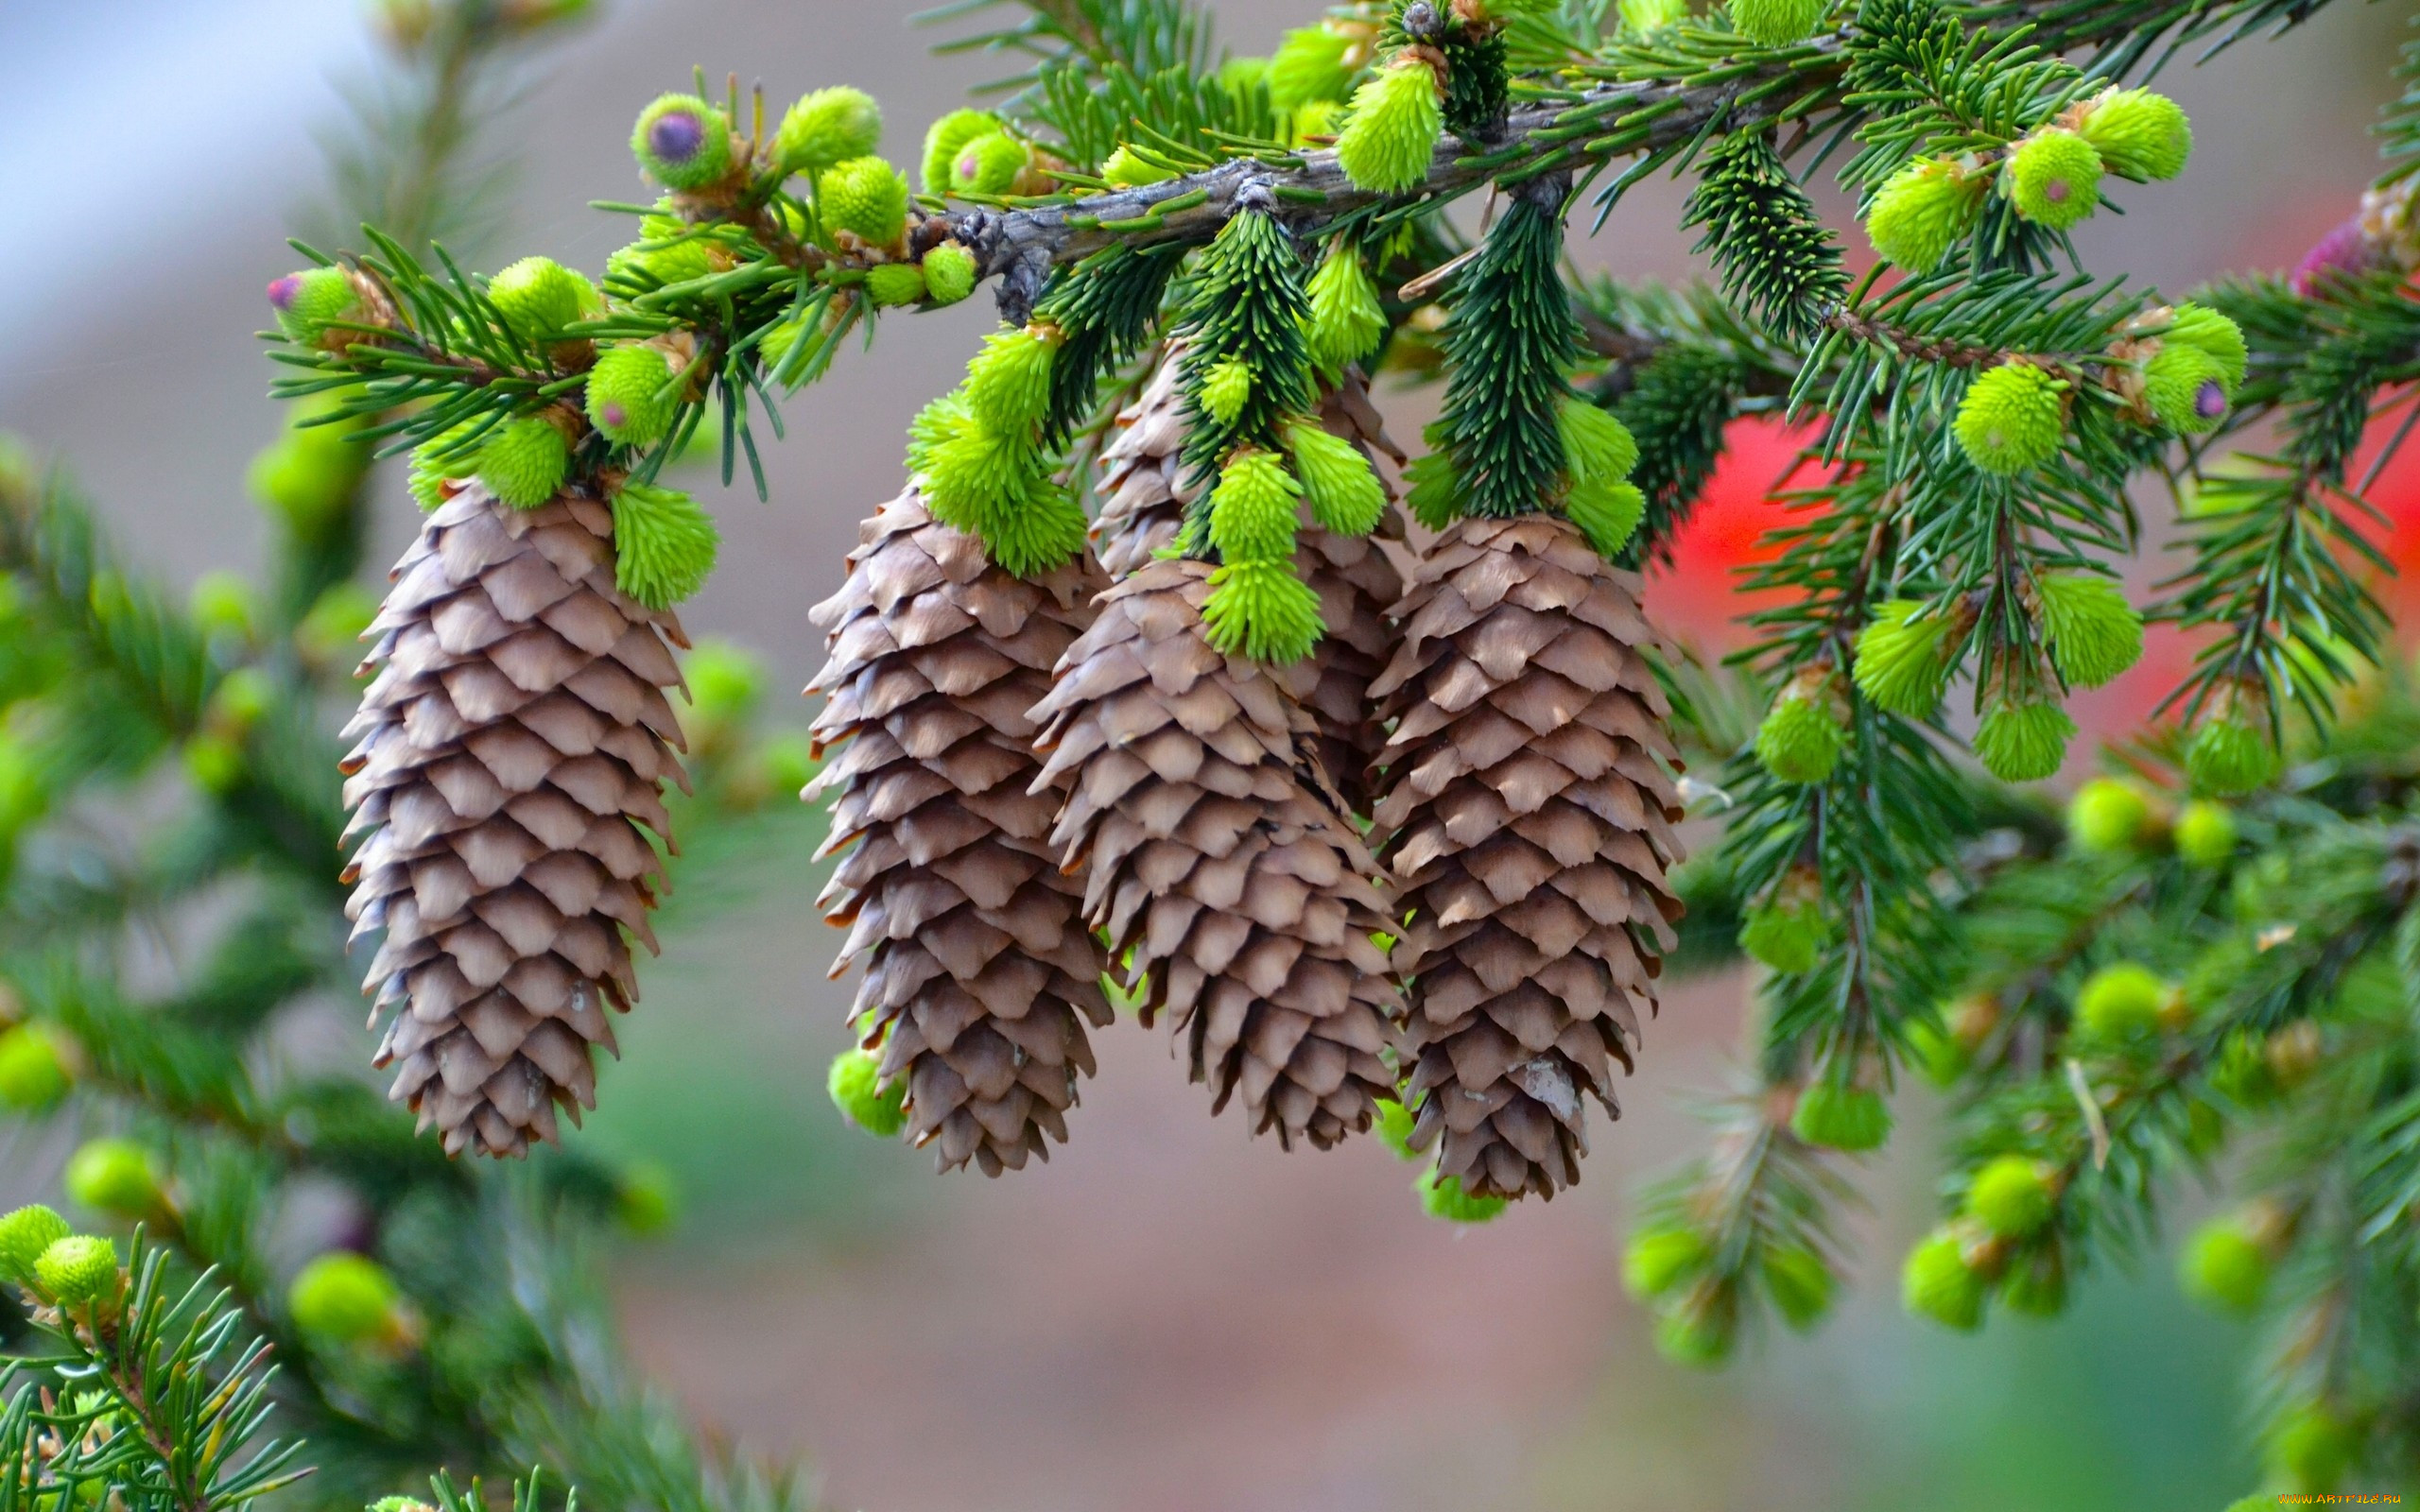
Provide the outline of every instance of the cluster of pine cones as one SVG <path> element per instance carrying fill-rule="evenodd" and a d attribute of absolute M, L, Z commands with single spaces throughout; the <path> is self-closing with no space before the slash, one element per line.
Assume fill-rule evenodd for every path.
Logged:
<path fill-rule="evenodd" d="M 830 797 L 838 866 L 822 906 L 850 935 L 836 971 L 863 965 L 853 1018 L 886 1083 L 905 1085 L 908 1139 L 994 1175 L 1063 1140 L 1115 971 L 1150 1023 L 1165 1014 L 1194 1078 L 1284 1144 L 1333 1145 L 1398 1097 L 1417 1114 L 1410 1139 L 1472 1197 L 1548 1194 L 1578 1179 L 1587 1096 L 1616 1111 L 1611 1062 L 1629 1064 L 1671 923 L 1675 762 L 1634 576 L 1610 568 L 1573 525 L 1551 514 L 1458 522 L 1426 548 L 1407 587 L 1387 543 L 1302 526 L 1298 567 L 1319 594 L 1326 634 L 1309 660 L 1277 668 L 1218 653 L 1202 634 L 1208 566 L 1163 557 L 1191 497 L 1181 472 L 1182 402 L 1171 354 L 1105 447 L 1092 554 L 1031 581 L 994 567 L 975 539 L 932 519 L 913 484 L 866 523 L 841 591 L 813 612 L 830 639 L 815 739 L 836 753 L 810 792 Z M 358 929 L 386 935 L 370 974 L 395 1088 L 450 1149 L 516 1154 L 593 1102 L 593 1055 L 636 993 L 629 954 L 661 886 L 662 782 L 683 781 L 670 706 L 680 626 L 614 590 L 609 511 L 571 491 L 535 511 L 505 510 L 477 485 L 455 485 L 396 571 L 348 765 Z M 1400 460 L 1351 374 L 1322 403 L 1331 431 Z M 1376 535 L 1403 549 L 1392 507 Z"/>

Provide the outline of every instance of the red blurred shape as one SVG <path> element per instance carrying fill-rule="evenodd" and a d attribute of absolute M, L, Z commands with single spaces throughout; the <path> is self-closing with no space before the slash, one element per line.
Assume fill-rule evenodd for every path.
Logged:
<path fill-rule="evenodd" d="M 1748 592 L 1739 586 L 1739 570 L 1772 559 L 1779 551 L 1764 539 L 1771 530 L 1799 518 L 1773 495 L 1820 484 L 1830 471 L 1802 458 L 1802 450 L 1815 440 L 1821 426 L 1812 423 L 1792 427 L 1764 417 L 1741 417 L 1727 426 L 1725 452 L 1687 520 L 1675 536 L 1670 562 L 1648 575 L 1647 606 L 1661 629 L 1709 653 L 1729 652 L 1751 640 L 1739 617 L 1791 596 L 1785 591 Z"/>

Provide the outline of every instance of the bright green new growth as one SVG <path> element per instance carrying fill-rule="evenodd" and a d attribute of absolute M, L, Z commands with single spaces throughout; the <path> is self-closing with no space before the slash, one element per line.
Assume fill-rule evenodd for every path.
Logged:
<path fill-rule="evenodd" d="M 1416 1160 L 1421 1157 L 1409 1143 L 1416 1122 L 1414 1116 L 1401 1102 L 1392 1098 L 1380 1098 L 1375 1103 L 1374 1132 L 1381 1142 L 1401 1160 Z"/>
<path fill-rule="evenodd" d="M 2047 573 L 2035 579 L 2044 635 L 2048 638 L 2053 662 L 2068 683 L 2089 687 L 2103 685 L 2128 670 L 2139 660 L 2143 647 L 2143 621 L 2116 584 L 2100 576 L 2086 573 Z"/>
<path fill-rule="evenodd" d="M 2187 773 L 2198 789 L 2218 796 L 2232 796 L 2252 791 L 2274 780 L 2282 763 L 2266 731 L 2234 718 L 2209 719 L 2197 730 L 2187 749 Z"/>
<path fill-rule="evenodd" d="M 794 103 L 783 117 L 774 139 L 775 158 L 786 173 L 821 171 L 842 162 L 873 153 L 879 144 L 883 121 L 877 101 L 863 92 L 844 85 L 813 91 Z"/>
<path fill-rule="evenodd" d="M 1887 1141 L 1893 1122 L 1888 1104 L 1877 1091 L 1846 1085 L 1827 1078 L 1815 1081 L 1803 1090 L 1791 1120 L 1792 1132 L 1807 1144 L 1851 1152 L 1862 1152 L 1878 1148 Z"/>
<path fill-rule="evenodd" d="M 1761 1259 L 1761 1272 L 1770 1297 L 1787 1325 L 1801 1332 L 1810 1328 L 1830 1312 L 1841 1279 L 1815 1249 L 1803 1245 L 1768 1248 Z"/>
<path fill-rule="evenodd" d="M 663 610 L 693 594 L 713 570 L 720 539 L 713 521 L 690 496 L 678 490 L 628 480 L 613 496 L 616 586 L 622 593 L 650 610 Z"/>
<path fill-rule="evenodd" d="M 613 441 L 641 449 L 653 446 L 668 434 L 680 409 L 679 390 L 674 382 L 676 370 L 662 349 L 644 344 L 614 347 L 600 354 L 587 378 L 584 409 L 591 425 Z"/>
<path fill-rule="evenodd" d="M 2267 1447 L 2270 1465 L 2295 1491 L 2312 1495 L 2336 1490 L 2360 1451 L 2360 1435 L 2358 1431 L 2316 1401 L 2292 1412 L 2275 1429 Z"/>
<path fill-rule="evenodd" d="M 1414 1189 L 1419 1195 L 1423 1209 L 1429 1216 L 1459 1225 L 1476 1225 L 1490 1221 L 1500 1215 L 1508 1203 L 1502 1196 L 1474 1196 L 1465 1190 L 1460 1177 L 1428 1171 L 1415 1180 Z"/>
<path fill-rule="evenodd" d="M 639 115 L 631 136 L 631 149 L 642 169 L 660 183 L 676 190 L 701 188 L 722 178 L 730 169 L 730 127 L 724 113 L 693 94 L 666 94 L 649 104 Z"/>
<path fill-rule="evenodd" d="M 565 327 L 579 322 L 598 306 L 598 294 L 588 279 L 549 258 L 535 255 L 512 263 L 489 280 L 488 295 L 510 327 L 526 339 L 540 340 L 555 337 Z"/>
<path fill-rule="evenodd" d="M 2232 812 L 2221 803 L 2199 799 L 2187 803 L 2179 813 L 2173 827 L 2173 840 L 2178 856 L 2189 865 L 2205 868 L 2221 867 L 2234 856 L 2239 835 Z"/>
<path fill-rule="evenodd" d="M 969 365 L 964 391 L 966 406 L 978 425 L 998 436 L 1015 436 L 1039 424 L 1048 410 L 1051 370 L 1058 343 L 1055 334 L 1034 324 L 993 333 Z"/>
<path fill-rule="evenodd" d="M 1846 743 L 1846 733 L 1831 711 L 1829 696 L 1821 690 L 1807 691 L 1794 683 L 1778 695 L 1759 726 L 1754 744 L 1756 755 L 1769 773 L 1778 781 L 1797 785 L 1825 782 L 1836 768 Z"/>
<path fill-rule="evenodd" d="M 2100 853 L 2117 853 L 2140 844 L 2152 818 L 2150 802 L 2136 784 L 2118 779 L 2096 778 L 2082 784 L 2069 802 L 2066 820 L 2071 842 L 2080 850 Z"/>
<path fill-rule="evenodd" d="M 2264 1302 L 2275 1267 L 2269 1251 L 2249 1235 L 2237 1218 L 2224 1216 L 2207 1221 L 2191 1234 L 2178 1256 L 2178 1282 L 2188 1297 L 2213 1312 L 2232 1317 L 2251 1317 Z"/>
<path fill-rule="evenodd" d="M 1375 526 L 1386 504 L 1385 491 L 1367 455 L 1357 446 L 1308 419 L 1295 419 L 1282 426 L 1283 438 L 1318 525 L 1339 535 L 1366 535 Z"/>
<path fill-rule="evenodd" d="M 2174 341 L 2163 343 L 2143 368 L 2145 399 L 2161 426 L 2183 436 L 2212 431 L 2225 417 L 2229 407 L 2229 389 L 2222 362 L 2199 346 Z"/>
<path fill-rule="evenodd" d="M 1614 482 L 1627 478 L 1638 463 L 1638 444 L 1629 429 L 1614 413 L 1578 397 L 1567 398 L 1557 410 L 1557 421 L 1569 472 L 1575 483 Z"/>
<path fill-rule="evenodd" d="M 877 1054 L 862 1048 L 851 1048 L 833 1058 L 827 1076 L 827 1090 L 834 1104 L 852 1124 L 879 1138 L 894 1138 L 906 1125 L 905 1102 L 908 1089 L 905 1077 L 896 1078 L 888 1089 L 878 1090 L 880 1063 Z"/>
<path fill-rule="evenodd" d="M 1305 338 L 1311 362 L 1332 381 L 1350 365 L 1373 354 L 1387 335 L 1388 324 L 1378 293 L 1357 248 L 1348 237 L 1332 239 L 1325 255 L 1306 285 L 1310 314 Z"/>
<path fill-rule="evenodd" d="M 1835 937 L 1833 927 L 1818 898 L 1785 896 L 1749 909 L 1737 936 L 1739 945 L 1747 954 L 1779 973 L 1795 974 L 1813 971 Z"/>
<path fill-rule="evenodd" d="M 1961 448 L 1978 469 L 1996 475 L 2011 475 L 2045 464 L 2057 455 L 2064 436 L 2066 382 L 2030 363 L 2010 360 L 1986 370 L 1971 384 L 1958 409 L 1954 428 Z"/>
<path fill-rule="evenodd" d="M 44 1112 L 58 1105 L 71 1087 L 71 1077 L 54 1033 L 38 1024 L 21 1024 L 0 1033 L 0 1108 L 29 1113 Z"/>
<path fill-rule="evenodd" d="M 62 1175 L 62 1187 L 70 1198 L 85 1208 L 124 1217 L 142 1218 L 161 1209 L 163 1197 L 158 1176 L 148 1152 L 133 1142 L 118 1138 L 99 1138 L 85 1143 L 70 1159 Z"/>
<path fill-rule="evenodd" d="M 2184 169 L 2192 150 L 2193 135 L 2187 115 L 2173 100 L 2147 89 L 2112 89 L 2100 94 L 2082 114 L 2077 129 L 2110 171 L 2135 180 L 2163 180 L 2175 178 Z"/>
<path fill-rule="evenodd" d="M 949 190 L 955 194 L 1006 195 L 1030 161 L 1030 150 L 1026 144 L 1007 132 L 995 130 L 975 138 L 960 146 L 951 161 Z"/>
<path fill-rule="evenodd" d="M 1623 30 L 1628 34 L 1643 36 L 1684 22 L 1690 14 L 1687 0 L 1618 0 L 1617 12 Z"/>
<path fill-rule="evenodd" d="M 1345 61 L 1353 44 L 1352 37 L 1322 25 L 1288 30 L 1271 59 L 1267 78 L 1271 105 L 1279 110 L 1292 110 L 1315 100 L 1345 100 L 1355 70 Z"/>
<path fill-rule="evenodd" d="M 357 1343 L 378 1337 L 392 1329 L 401 1300 L 400 1289 L 389 1272 L 369 1256 L 340 1249 L 317 1256 L 299 1271 L 288 1289 L 287 1306 L 297 1327 L 306 1333 L 338 1344 Z"/>
<path fill-rule="evenodd" d="M 1913 600 L 1890 600 L 1876 607 L 1873 621 L 1860 632 L 1856 644 L 1853 676 L 1857 688 L 1879 709 L 1911 718 L 1927 716 L 1938 703 L 1949 672 L 1942 652 L 1947 623 L 1940 613 L 1915 617 L 1926 606 Z"/>
<path fill-rule="evenodd" d="M 500 501 L 514 508 L 532 509 L 549 502 L 562 483 L 569 466 L 569 446 L 562 429 L 542 415 L 510 419 L 491 431 L 477 453 L 475 475 Z"/>
<path fill-rule="evenodd" d="M 424 511 L 433 511 L 444 502 L 443 482 L 474 475 L 476 466 L 476 447 L 466 449 L 461 445 L 469 438 L 474 422 L 464 422 L 427 439 L 412 452 L 406 476 L 406 490 Z"/>
<path fill-rule="evenodd" d="M 1227 358 L 1210 366 L 1203 376 L 1201 387 L 1201 404 L 1204 410 L 1222 426 L 1234 427 L 1252 395 L 1253 370 L 1248 364 L 1238 358 Z"/>
<path fill-rule="evenodd" d="M 1232 655 L 1239 652 L 1257 661 L 1281 663 L 1296 661 L 1308 654 L 1323 631 L 1317 594 L 1296 576 L 1290 561 L 1234 561 L 1214 569 L 1209 578 L 1212 591 L 1203 607 L 1202 617 L 1207 639 L 1217 650 Z"/>
<path fill-rule="evenodd" d="M 921 265 L 928 300 L 937 306 L 955 304 L 970 296 L 979 276 L 979 268 L 973 253 L 958 242 L 945 242 L 925 254 Z"/>
<path fill-rule="evenodd" d="M 982 540 L 994 562 L 1016 576 L 1029 576 L 1057 566 L 1082 549 L 1086 524 L 1081 508 L 1050 477 L 1051 465 L 1031 428 L 1003 436 L 977 421 L 959 391 L 934 402 L 919 416 L 911 433 L 910 468 L 923 475 L 926 500 L 936 519 Z"/>
<path fill-rule="evenodd" d="M 1340 165 L 1354 185 L 1373 193 L 1399 194 L 1418 186 L 1424 180 L 1444 125 L 1434 73 L 1419 59 L 1402 56 L 1357 89 L 1336 147 Z"/>
<path fill-rule="evenodd" d="M 112 1242 L 104 1238 L 70 1234 L 50 1244 L 35 1261 L 34 1279 L 40 1289 L 62 1304 L 73 1307 L 91 1303 L 114 1290 L 119 1278 L 117 1256 Z"/>
<path fill-rule="evenodd" d="M 868 270 L 866 284 L 868 295 L 878 309 L 919 303 L 926 297 L 926 285 L 924 271 L 918 264 L 881 264 Z"/>
<path fill-rule="evenodd" d="M 1166 181 L 1178 176 L 1173 170 L 1149 161 L 1128 146 L 1121 144 L 1101 164 L 1100 175 L 1110 184 L 1121 187 L 1132 187 Z"/>
<path fill-rule="evenodd" d="M 861 156 L 845 161 L 825 171 L 818 182 L 817 204 L 827 231 L 847 231 L 874 247 L 890 247 L 903 234 L 910 193 L 907 179 L 886 161 L 875 156 Z"/>
<path fill-rule="evenodd" d="M 1431 531 L 1442 531 L 1460 514 L 1460 477 L 1450 454 L 1441 450 L 1428 453 L 1413 459 L 1404 473 L 1409 486 L 1405 505 L 1423 527 Z"/>
<path fill-rule="evenodd" d="M 1709 1261 L 1709 1252 L 1703 1238 L 1693 1229 L 1674 1225 L 1648 1228 L 1634 1234 L 1624 1251 L 1623 1279 L 1626 1291 L 1634 1298 L 1643 1301 L 1665 1296 L 1680 1286 Z"/>
<path fill-rule="evenodd" d="M 1001 119 L 992 112 L 961 108 L 942 115 L 929 127 L 925 139 L 921 163 L 921 181 L 924 192 L 933 195 L 948 194 L 954 187 L 954 168 L 959 156 L 970 143 L 999 131 Z"/>
<path fill-rule="evenodd" d="M 2088 216 L 2099 205 L 2102 161 L 2088 142 L 2071 131 L 2049 129 L 2036 131 L 2019 142 L 2007 162 L 2005 180 L 2008 196 L 2021 216 L 2055 231 L 2067 230 Z"/>
<path fill-rule="evenodd" d="M 2088 977 L 2076 996 L 2075 1028 L 2089 1040 L 2113 1045 L 2155 1033 L 2171 997 L 2171 987 L 2148 968 L 2135 962 L 2118 962 L 2100 968 Z"/>
<path fill-rule="evenodd" d="M 1733 0 L 1730 12 L 1735 30 L 1760 45 L 1773 47 L 1789 45 L 1806 40 L 1816 28 L 1827 8 L 1828 0 Z"/>
<path fill-rule="evenodd" d="M 1600 555 L 1610 559 L 1616 558 L 1633 537 L 1647 512 L 1645 493 L 1630 483 L 1593 480 L 1575 487 L 1564 500 L 1564 512 Z"/>
<path fill-rule="evenodd" d="M 1968 1263 L 1957 1234 L 1945 1230 L 1931 1235 L 1910 1251 L 1902 1268 L 1902 1303 L 1911 1315 L 1927 1318 L 1964 1332 L 1979 1327 L 1982 1319 L 1987 1294 L 1987 1280 Z"/>
<path fill-rule="evenodd" d="M 24 1284 L 34 1280 L 36 1262 L 50 1246 L 73 1232 L 63 1216 L 44 1206 L 33 1205 L 14 1210 L 0 1219 L 0 1280 Z"/>
<path fill-rule="evenodd" d="M 2057 1197 L 2051 1185 L 2049 1168 L 2035 1160 L 2014 1154 L 1996 1157 L 1975 1173 L 1966 1194 L 1964 1211 L 1994 1234 L 2008 1238 L 2025 1238 L 2047 1225 L 2056 1211 Z"/>
<path fill-rule="evenodd" d="M 1302 489 L 1274 453 L 1243 449 L 1229 459 L 1210 498 L 1209 541 L 1226 562 L 1291 562 Z"/>
<path fill-rule="evenodd" d="M 1867 213 L 1866 231 L 1876 252 L 1888 261 L 1913 273 L 1927 273 L 1937 267 L 1954 246 L 1968 236 L 1988 187 L 1988 180 L 1965 174 L 1954 159 L 1918 159 L 1902 166 L 1876 194 Z"/>
<path fill-rule="evenodd" d="M 307 345 L 319 341 L 331 322 L 354 319 L 359 313 L 359 294 L 345 268 L 324 266 L 284 277 L 271 285 L 272 301 L 281 330 L 294 342 Z"/>
<path fill-rule="evenodd" d="M 2196 347 L 2209 354 L 2220 366 L 2220 379 L 2230 401 L 2244 379 L 2248 366 L 2247 342 L 2236 320 L 2205 305 L 2188 301 L 2176 304 L 2171 313 L 2170 324 L 2160 339 L 2168 345 L 2182 344 Z"/>
<path fill-rule="evenodd" d="M 2054 775 L 2064 762 L 2066 750 L 2077 729 L 2062 706 L 2052 702 L 1995 700 L 1985 709 L 1972 745 L 1986 770 L 2006 782 L 2034 782 Z"/>

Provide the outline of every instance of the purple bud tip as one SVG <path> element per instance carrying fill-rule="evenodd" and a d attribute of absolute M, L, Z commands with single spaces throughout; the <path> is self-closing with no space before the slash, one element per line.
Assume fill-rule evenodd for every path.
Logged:
<path fill-rule="evenodd" d="M 2044 189 L 2045 198 L 2054 203 L 2064 202 L 2069 196 L 2071 186 L 2064 180 L 2053 180 Z"/>
<path fill-rule="evenodd" d="M 650 124 L 648 140 L 651 152 L 663 162 L 678 165 L 697 154 L 704 139 L 704 124 L 698 114 L 685 109 L 666 112 Z"/>
<path fill-rule="evenodd" d="M 623 427 L 627 422 L 628 418 L 626 408 L 617 401 L 607 400 L 600 405 L 601 419 L 604 424 L 617 429 Z"/>
<path fill-rule="evenodd" d="M 2308 250 L 2292 272 L 2290 285 L 2299 296 L 2309 297 L 2332 273 L 2358 274 L 2372 266 L 2376 255 L 2363 232 L 2360 217 L 2357 215 L 2334 228 Z"/>
<path fill-rule="evenodd" d="M 283 311 L 290 309 L 302 285 L 302 280 L 301 274 L 287 274 L 270 282 L 267 289 L 268 301 L 275 309 Z"/>
<path fill-rule="evenodd" d="M 956 173 L 960 179 L 973 180 L 980 168 L 980 160 L 977 154 L 971 151 L 961 156 L 956 165 Z"/>
<path fill-rule="evenodd" d="M 2196 390 L 2194 404 L 2197 415 L 2204 420 L 2214 420 L 2224 414 L 2227 407 L 2227 401 L 2223 388 L 2217 380 L 2204 380 Z"/>

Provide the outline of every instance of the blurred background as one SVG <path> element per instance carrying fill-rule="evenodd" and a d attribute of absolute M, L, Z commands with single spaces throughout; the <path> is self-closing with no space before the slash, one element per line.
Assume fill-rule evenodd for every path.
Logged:
<path fill-rule="evenodd" d="M 931 1176 L 927 1158 L 849 1130 L 821 1087 L 849 995 L 823 974 L 838 941 L 811 906 L 821 875 L 798 853 L 691 880 L 583 1141 L 661 1160 L 678 1178 L 681 1224 L 617 1269 L 625 1322 L 640 1359 L 710 1429 L 756 1450 L 810 1460 L 830 1505 L 881 1512 L 1703 1509 L 2128 1509 L 2215 1506 L 2250 1473 L 2233 1411 L 2244 1339 L 2179 1301 L 2164 1257 L 2094 1279 L 2061 1323 L 1997 1317 L 1980 1339 L 1948 1338 L 1899 1314 L 1894 1261 L 1932 1211 L 1919 1171 L 1933 1133 L 1927 1091 L 1904 1091 L 1894 1155 L 1860 1174 L 1872 1208 L 1856 1237 L 1864 1263 L 1842 1312 L 1814 1338 L 1773 1337 L 1711 1378 L 1662 1363 L 1617 1282 L 1618 1237 L 1637 1184 L 1696 1146 L 1690 1104 L 1726 1087 L 1752 983 L 1737 975 L 1680 984 L 1577 1191 L 1461 1232 L 1421 1217 L 1404 1168 L 1373 1141 L 1291 1158 L 1207 1111 L 1157 1035 L 1126 1024 L 1098 1039 L 1102 1070 L 1052 1163 L 998 1181 Z M 0 11 L 0 423 L 64 459 L 137 557 L 182 584 L 216 566 L 254 567 L 268 533 L 244 487 L 245 463 L 279 425 L 258 341 L 264 283 L 291 265 L 290 232 L 352 245 L 307 217 L 323 173 L 320 136 L 374 65 L 364 12 L 337 0 L 17 0 Z M 496 145 L 519 164 L 499 233 L 463 251 L 481 268 L 541 251 L 593 271 L 630 231 L 585 202 L 635 195 L 627 122 L 653 94 L 735 67 L 777 101 L 835 81 L 873 90 L 887 109 L 887 155 L 911 162 L 924 124 L 1004 68 L 995 58 L 933 58 L 900 9 L 851 0 L 600 0 L 597 15 L 528 82 Z M 2376 161 L 2367 136 L 2405 17 L 2343 0 L 2301 30 L 2164 77 L 2195 121 L 2199 151 L 2182 181 L 2137 191 L 2079 236 L 2090 266 L 2178 293 L 2226 269 L 2284 267 L 2354 207 Z M 759 650 L 789 689 L 821 660 L 806 610 L 835 587 L 857 520 L 898 488 L 899 444 L 912 411 L 949 384 L 992 317 L 977 302 L 886 326 L 876 357 L 855 353 L 790 407 L 788 440 L 768 449 L 771 502 L 689 478 L 724 530 L 723 568 L 683 619 Z M 1676 632 L 1715 646 L 1737 610 L 1725 576 L 1750 551 L 1788 447 L 1771 433 L 1744 435 L 1650 607 Z M 1621 276 L 1688 277 L 1678 185 L 1640 186 L 1575 256 Z M 1219 34 L 1236 52 L 1264 52 L 1307 5 L 1223 0 Z M 2177 669 L 2155 654 L 2094 705 L 2108 730 L 2142 717 Z M 0 1207 L 50 1186 L 40 1151 L 15 1146 L 0 1173 Z M 397 475 L 381 517 L 383 560 L 413 528 Z M 1387 397 L 1407 438 L 1431 400 Z"/>

